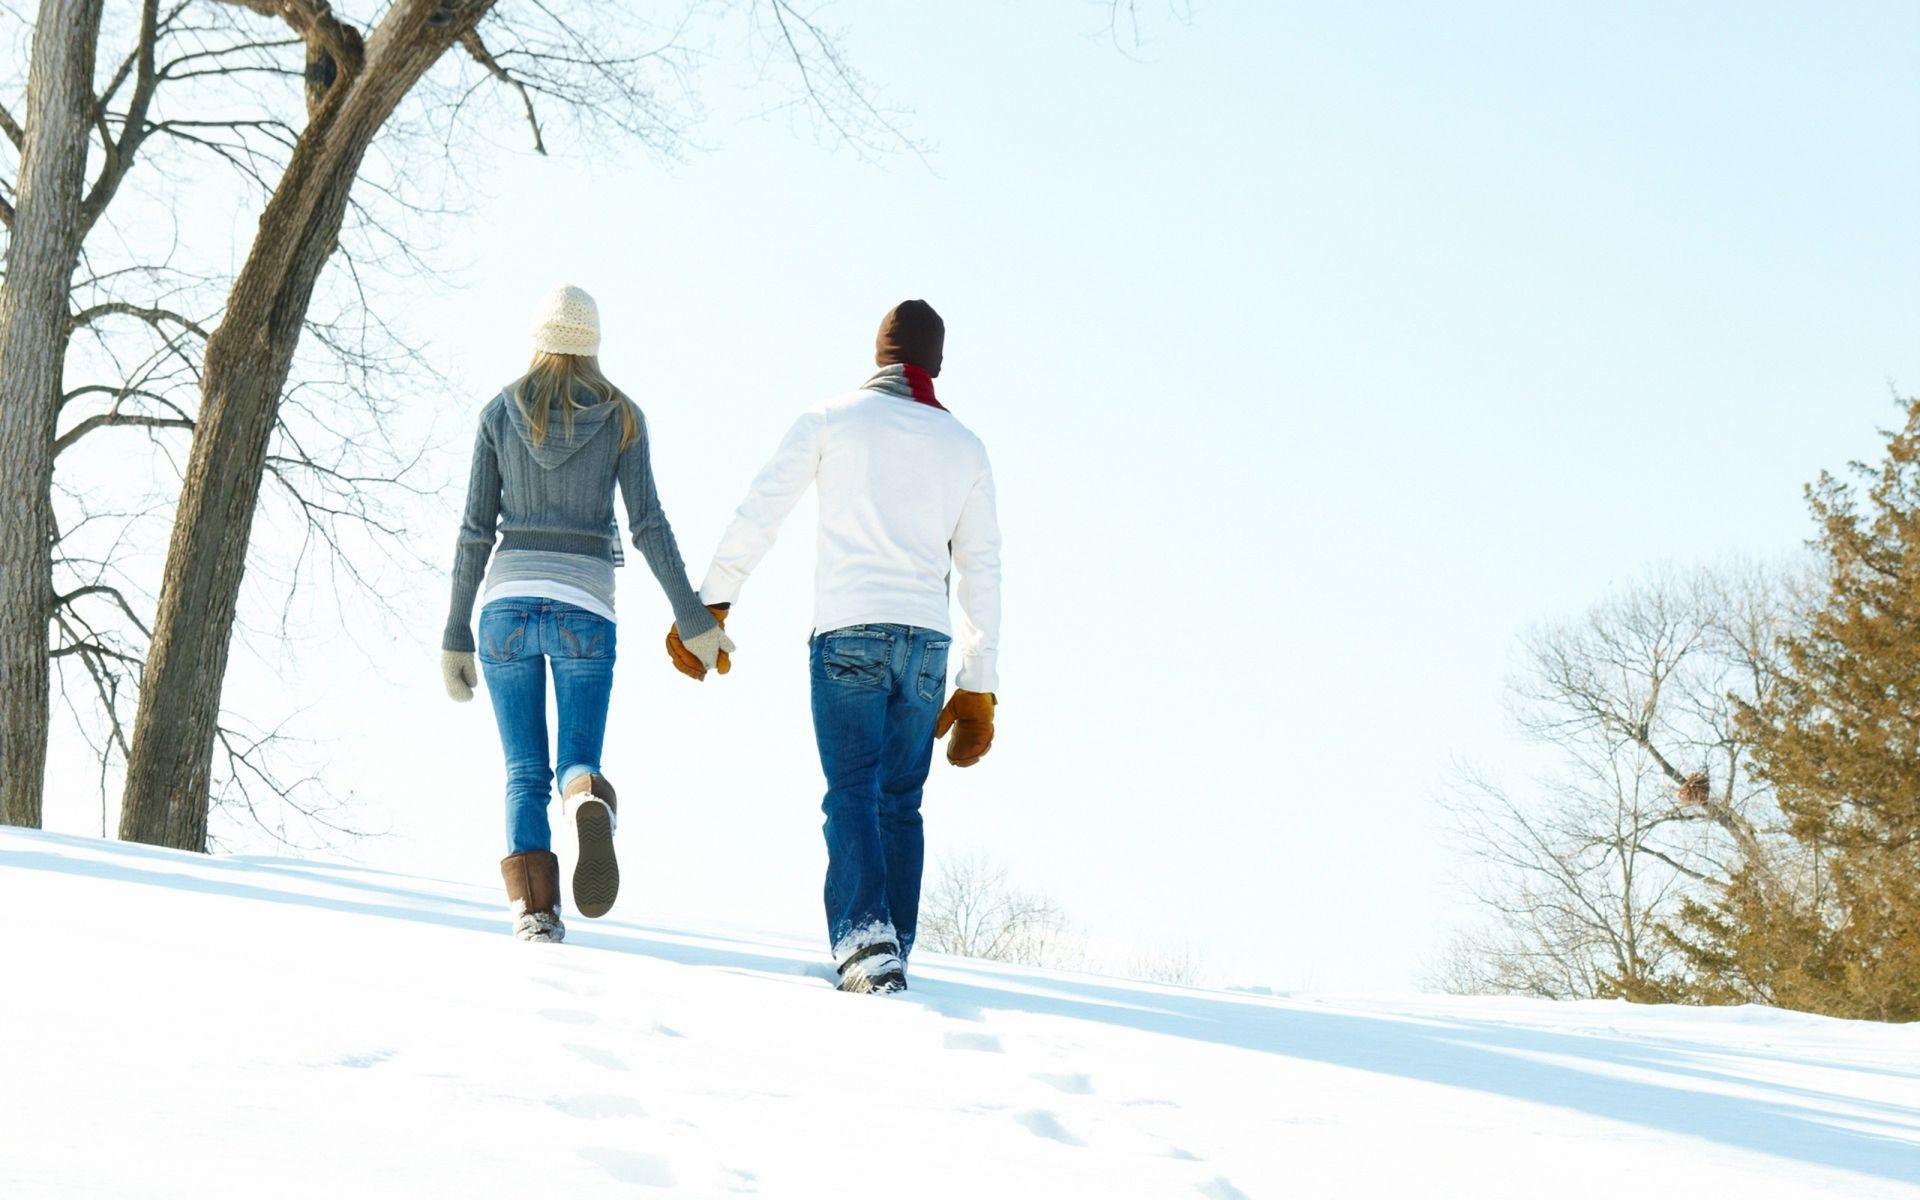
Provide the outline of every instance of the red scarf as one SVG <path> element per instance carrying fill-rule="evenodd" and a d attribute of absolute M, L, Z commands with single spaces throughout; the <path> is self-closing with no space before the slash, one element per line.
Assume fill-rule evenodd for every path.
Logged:
<path fill-rule="evenodd" d="M 912 399 L 919 403 L 946 411 L 936 398 L 932 377 L 926 370 L 911 364 L 904 364 L 904 374 L 912 390 Z"/>
<path fill-rule="evenodd" d="M 863 388 L 878 390 L 899 398 L 908 399 L 944 412 L 948 410 L 937 400 L 931 375 L 923 368 L 910 364 L 891 364 L 883 368 L 863 384 Z"/>

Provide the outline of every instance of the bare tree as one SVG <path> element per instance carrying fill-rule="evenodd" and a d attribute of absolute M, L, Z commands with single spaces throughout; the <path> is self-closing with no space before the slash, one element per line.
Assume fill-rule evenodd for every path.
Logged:
<path fill-rule="evenodd" d="M 0 286 L 0 510 L 7 514 L 0 524 L 0 822 L 34 826 L 40 825 L 49 711 L 48 637 L 52 517 L 50 495 L 62 363 L 69 335 L 66 295 L 84 233 L 81 217 L 100 0 L 42 0 L 34 32 L 24 125 L 0 109 L 0 130 L 18 151 L 21 171 L 12 202 L 0 198 L 0 218 L 9 230 L 5 281 Z"/>
<path fill-rule="evenodd" d="M 193 177 L 196 201 L 216 195 L 201 166 L 227 166 L 242 187 L 261 187 L 283 167 L 291 125 L 251 81 L 279 76 L 297 86 L 302 73 L 282 56 L 298 39 L 260 35 L 257 18 L 208 0 L 144 0 L 132 14 L 117 11 L 101 24 L 96 54 L 109 64 L 90 87 L 85 126 L 95 135 L 93 180 L 64 201 L 79 240 L 78 265 L 66 264 L 63 349 L 53 388 L 52 478 L 34 485 L 49 513 L 46 562 L 9 577 L 44 599 L 37 621 L 54 635 L 45 653 L 60 700 L 99 761 L 104 833 L 109 774 L 125 755 L 154 606 L 154 584 L 138 547 L 162 540 L 180 480 L 178 460 L 196 423 L 203 345 L 218 321 L 226 276 L 191 264 L 197 253 L 181 243 L 172 180 Z M 255 565 L 285 582 L 289 601 L 306 577 L 323 571 L 372 593 L 381 562 L 404 558 L 389 496 L 420 492 L 407 479 L 420 451 L 393 442 L 382 420 L 397 396 L 433 392 L 423 359 L 380 321 L 364 295 L 367 277 L 380 272 L 381 241 L 410 247 L 418 231 L 387 228 L 389 217 L 356 200 L 340 250 L 346 294 L 309 312 L 299 361 L 279 413 L 268 458 L 265 520 L 283 508 L 291 563 L 257 552 Z M 325 833 L 339 833 L 324 787 L 280 759 L 289 739 L 280 725 L 225 713 L 220 720 L 213 800 L 282 837 L 290 815 Z M 8 711 L 33 711 L 28 656 L 0 682 Z M 13 482 L 33 480 L 27 448 L 9 447 L 4 463 Z M 39 803 L 40 771 L 7 771 L 7 779 Z M 389 179 L 374 178 L 375 204 L 406 213 Z M 225 243 L 197 251 L 201 262 L 225 262 Z M 27 726 L 47 735 L 46 709 Z M 126 454 L 145 440 L 146 460 Z M 9 8 L 0 23 L 20 21 Z"/>
<path fill-rule="evenodd" d="M 1154 950 L 1136 950 L 1128 959 L 1123 968 L 1123 974 L 1130 978 L 1144 981 L 1192 986 L 1199 982 L 1206 968 L 1206 953 L 1199 943 L 1184 941 Z"/>
<path fill-rule="evenodd" d="M 355 177 L 375 134 L 431 65 L 475 25 L 489 4 L 399 0 L 365 37 L 320 0 L 261 0 L 246 7 L 282 18 L 303 43 L 308 116 L 260 221 L 253 247 L 232 288 L 221 325 L 207 339 L 200 408 L 173 531 L 129 753 L 120 828 L 122 838 L 203 850 L 222 689 L 248 546 L 285 386 L 316 284 L 337 243 Z"/>
<path fill-rule="evenodd" d="M 1803 612 L 1804 585 L 1795 571 L 1739 567 L 1684 575 L 1660 572 L 1597 606 L 1578 621 L 1540 628 L 1525 640 L 1526 670 L 1511 686 L 1517 725 L 1550 764 L 1521 790 L 1469 771 L 1447 799 L 1457 841 L 1479 866 L 1474 895 L 1490 914 L 1486 927 L 1459 936 L 1434 981 L 1452 990 L 1508 992 L 1553 998 L 1655 994 L 1676 963 L 1664 928 L 1684 899 L 1713 893 L 1744 865 L 1769 878 L 1801 880 L 1803 874 L 1771 793 L 1753 777 L 1735 717 L 1740 705 L 1762 699 L 1776 683 L 1785 637 Z"/>
<path fill-rule="evenodd" d="M 1041 966 L 1073 965 L 1073 959 L 1065 914 L 1050 898 L 1013 887 L 1005 867 L 976 854 L 942 862 L 921 903 L 917 947 L 965 957 Z"/>

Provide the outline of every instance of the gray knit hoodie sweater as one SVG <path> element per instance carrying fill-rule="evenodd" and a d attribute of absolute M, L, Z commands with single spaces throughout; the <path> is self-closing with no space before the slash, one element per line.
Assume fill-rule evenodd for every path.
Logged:
<path fill-rule="evenodd" d="M 500 550 L 532 550 L 578 554 L 611 563 L 616 545 L 612 495 L 616 481 L 625 503 L 633 544 L 647 562 L 665 592 L 682 636 L 691 639 L 716 625 L 687 579 L 684 564 L 654 485 L 645 420 L 635 408 L 639 435 L 623 450 L 619 414 L 624 396 L 607 403 L 583 392 L 570 427 L 562 414 L 553 415 L 541 445 L 534 446 L 518 405 L 505 390 L 487 405 L 481 416 L 452 576 L 452 599 L 442 645 L 448 651 L 474 651 L 472 620 L 475 599 L 497 538 Z"/>

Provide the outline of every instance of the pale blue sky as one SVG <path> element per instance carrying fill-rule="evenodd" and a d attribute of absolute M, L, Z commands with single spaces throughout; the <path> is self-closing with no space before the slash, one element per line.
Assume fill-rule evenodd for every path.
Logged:
<path fill-rule="evenodd" d="M 950 328 L 942 396 L 994 454 L 1007 546 L 1001 740 L 975 771 L 936 770 L 926 802 L 931 853 L 987 850 L 1104 940 L 1203 945 L 1219 981 L 1330 988 L 1406 986 L 1459 919 L 1435 798 L 1458 757 L 1498 770 L 1516 754 L 1500 708 L 1516 636 L 1531 622 L 1574 612 L 1652 564 L 1791 551 L 1808 532 L 1799 488 L 1821 469 L 1873 452 L 1895 388 L 1920 386 L 1920 248 L 1910 210 L 1920 187 L 1920 87 L 1910 67 L 1920 15 L 1911 5 L 1199 5 L 1189 27 L 1158 21 L 1135 59 L 1103 39 L 1100 4 L 902 5 L 836 4 L 852 56 L 933 149 L 872 164 L 749 111 L 763 98 L 711 75 L 702 149 L 675 166 L 614 147 L 547 160 L 506 152 L 474 180 L 473 215 L 443 229 L 452 277 L 401 297 L 409 322 L 466 392 L 443 398 L 446 450 L 430 468 L 455 489 L 419 521 L 450 550 L 472 414 L 523 362 L 528 308 L 562 278 L 596 293 L 607 326 L 603 364 L 647 409 L 663 495 L 696 579 L 745 484 L 799 409 L 864 378 L 877 317 L 901 297 L 927 297 Z M 623 791 L 624 905 L 807 930 L 818 924 L 818 773 L 805 706 L 812 520 L 807 502 L 737 607 L 737 673 L 696 688 L 670 673 L 658 644 L 668 612 L 644 571 L 622 573 L 622 653 L 606 767 Z M 435 660 L 445 583 L 425 577 L 399 599 L 410 620 L 382 664 L 308 647 L 299 678 L 341 777 L 397 835 L 363 853 L 384 866 L 487 879 L 499 854 L 499 767 L 489 713 L 441 698 Z"/>

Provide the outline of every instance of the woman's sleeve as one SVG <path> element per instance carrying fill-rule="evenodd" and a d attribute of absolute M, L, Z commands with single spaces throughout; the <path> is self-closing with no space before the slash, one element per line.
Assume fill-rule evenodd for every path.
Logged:
<path fill-rule="evenodd" d="M 650 462 L 649 438 L 644 416 L 636 411 L 637 437 L 620 455 L 617 479 L 625 503 L 632 543 L 644 558 L 664 592 L 674 614 L 675 622 L 683 639 L 696 637 L 717 625 L 687 579 L 685 565 L 657 493 Z"/>
<path fill-rule="evenodd" d="M 484 417 L 476 437 L 466 502 L 460 529 L 452 574 L 452 597 L 442 645 L 443 650 L 472 652 L 475 648 L 472 630 L 472 609 L 496 539 L 501 505 L 501 479 L 497 451 Z"/>

